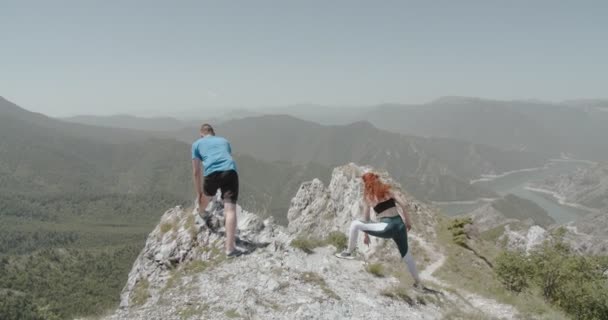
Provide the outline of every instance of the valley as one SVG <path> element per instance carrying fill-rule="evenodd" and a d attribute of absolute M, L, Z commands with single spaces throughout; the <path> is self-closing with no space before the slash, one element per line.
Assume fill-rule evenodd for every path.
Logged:
<path fill-rule="evenodd" d="M 589 213 L 589 211 L 572 205 L 568 205 L 549 195 L 530 188 L 531 184 L 553 176 L 572 173 L 581 168 L 585 168 L 591 165 L 587 163 L 578 161 L 549 161 L 545 166 L 524 171 L 514 172 L 507 175 L 474 182 L 474 184 L 482 186 L 491 190 L 502 196 L 512 194 L 533 201 L 544 209 L 559 223 L 564 223 L 576 220 L 581 217 Z M 491 199 L 482 199 L 477 201 L 459 202 L 437 202 L 435 203 L 445 214 L 453 216 L 470 212 L 486 203 L 491 201 Z"/>

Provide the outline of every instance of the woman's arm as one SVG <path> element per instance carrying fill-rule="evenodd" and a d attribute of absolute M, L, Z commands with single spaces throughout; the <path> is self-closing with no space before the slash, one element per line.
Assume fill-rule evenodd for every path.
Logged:
<path fill-rule="evenodd" d="M 408 213 L 406 200 L 404 198 L 401 193 L 392 191 L 392 195 L 395 200 L 401 209 L 402 210 L 398 210 L 399 213 L 401 217 L 406 225 L 408 232 L 412 227 L 412 222 Z"/>
<path fill-rule="evenodd" d="M 366 200 L 364 198 L 362 201 L 362 207 L 364 219 L 365 222 L 369 222 L 370 220 L 370 210 L 371 210 L 370 206 Z M 368 234 L 364 232 L 364 237 L 363 241 L 365 245 L 369 246 L 370 242 L 369 236 Z"/>
<path fill-rule="evenodd" d="M 363 220 L 366 222 L 370 221 L 370 206 L 367 202 L 366 200 L 361 200 L 362 204 L 363 216 Z"/>

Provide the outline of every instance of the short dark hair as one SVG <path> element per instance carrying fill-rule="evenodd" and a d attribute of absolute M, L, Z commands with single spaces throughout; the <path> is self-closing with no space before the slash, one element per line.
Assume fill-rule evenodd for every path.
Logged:
<path fill-rule="evenodd" d="M 206 134 L 216 135 L 215 134 L 213 127 L 210 124 L 206 123 L 202 125 L 200 129 L 201 133 Z"/>

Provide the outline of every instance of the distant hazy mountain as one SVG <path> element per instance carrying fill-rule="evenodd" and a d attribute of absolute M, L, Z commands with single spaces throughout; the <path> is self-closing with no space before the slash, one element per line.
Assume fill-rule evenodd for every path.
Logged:
<path fill-rule="evenodd" d="M 62 119 L 66 121 L 97 126 L 122 128 L 151 131 L 171 131 L 178 130 L 184 127 L 194 126 L 200 123 L 197 121 L 190 121 L 188 122 L 169 117 L 165 117 L 145 118 L 128 115 L 95 116 L 86 115 L 82 115 Z"/>
<path fill-rule="evenodd" d="M 560 103 L 553 103 L 536 100 L 516 101 L 503 101 L 464 97 L 444 97 L 425 104 L 387 104 L 365 107 L 326 107 L 315 105 L 306 105 L 271 109 L 269 113 L 290 115 L 323 124 L 345 124 L 360 121 L 369 121 L 380 129 L 417 136 L 449 138 L 487 145 L 509 150 L 527 150 L 549 157 L 555 157 L 563 153 L 583 158 L 608 160 L 608 143 L 603 137 L 608 131 L 608 100 L 573 100 Z"/>
<path fill-rule="evenodd" d="M 369 111 L 364 117 L 380 128 L 402 133 L 427 136 L 448 137 L 513 150 L 527 150 L 550 156 L 556 156 L 562 153 L 570 153 L 577 157 L 596 159 L 608 159 L 608 143 L 603 137 L 608 130 L 608 113 L 597 108 L 579 108 L 566 105 L 526 101 L 498 101 L 470 98 L 448 97 L 424 105 L 381 105 Z"/>
<path fill-rule="evenodd" d="M 217 116 L 206 121 L 215 123 L 267 115 L 287 115 L 325 125 L 344 125 L 355 122 L 368 121 L 380 129 L 415 136 L 447 138 L 491 146 L 507 150 L 529 151 L 549 158 L 567 154 L 573 157 L 599 161 L 608 161 L 608 142 L 604 137 L 608 131 L 608 100 L 572 100 L 559 103 L 544 102 L 537 100 L 515 101 L 503 101 L 464 97 L 444 97 L 428 103 L 411 105 L 395 104 L 385 104 L 376 106 L 358 107 L 323 106 L 311 104 L 301 104 L 283 107 L 264 108 L 256 110 L 245 109 L 217 111 Z M 124 121 L 124 125 L 108 124 L 112 126 L 149 130 L 160 125 L 152 123 L 138 126 L 136 121 Z M 94 119 L 93 124 L 106 125 L 104 120 Z M 76 119 L 83 123 L 89 120 Z"/>
<path fill-rule="evenodd" d="M 301 119 L 327 125 L 344 125 L 362 120 L 362 115 L 369 109 L 366 107 L 351 107 L 329 106 L 324 106 L 312 104 L 297 104 L 289 106 L 269 108 L 260 110 L 261 115 L 289 115 Z"/>
<path fill-rule="evenodd" d="M 572 106 L 587 108 L 596 108 L 604 110 L 608 109 L 608 100 L 602 99 L 580 99 L 576 100 L 567 100 L 563 102 L 562 103 L 562 104 Z"/>
<path fill-rule="evenodd" d="M 234 149 L 266 161 L 284 161 L 303 164 L 312 162 L 331 167 L 350 162 L 368 164 L 388 170 L 420 198 L 436 200 L 458 200 L 489 196 L 494 194 L 469 184 L 469 180 L 486 173 L 495 173 L 539 165 L 544 159 L 532 153 L 522 152 L 505 152 L 495 148 L 447 139 L 425 138 L 406 136 L 377 129 L 368 122 L 360 122 L 342 126 L 325 126 L 287 116 L 263 116 L 225 122 L 217 127 L 218 134 L 226 136 L 232 141 Z M 192 141 L 196 136 L 195 127 L 182 132 L 178 138 L 184 141 Z"/>

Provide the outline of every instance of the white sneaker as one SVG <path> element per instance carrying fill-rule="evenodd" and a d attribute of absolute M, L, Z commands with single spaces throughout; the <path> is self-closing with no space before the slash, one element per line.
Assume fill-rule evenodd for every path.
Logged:
<path fill-rule="evenodd" d="M 353 260 L 355 258 L 353 254 L 352 253 L 345 250 L 346 251 L 339 252 L 341 253 L 336 253 L 335 256 L 339 258 L 344 259 Z"/>

